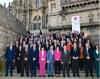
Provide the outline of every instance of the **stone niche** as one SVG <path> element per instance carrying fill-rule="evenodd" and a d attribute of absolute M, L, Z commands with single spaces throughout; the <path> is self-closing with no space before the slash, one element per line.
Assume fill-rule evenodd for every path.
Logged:
<path fill-rule="evenodd" d="M 9 44 L 10 41 L 11 43 L 11 41 L 15 43 L 16 39 L 17 41 L 19 37 L 20 39 L 20 35 L 21 35 L 25 36 L 26 34 L 26 29 L 25 25 L 24 25 L 17 19 L 5 8 L 1 5 L 0 6 L 0 57 L 4 55 L 5 53 L 6 48 Z"/>

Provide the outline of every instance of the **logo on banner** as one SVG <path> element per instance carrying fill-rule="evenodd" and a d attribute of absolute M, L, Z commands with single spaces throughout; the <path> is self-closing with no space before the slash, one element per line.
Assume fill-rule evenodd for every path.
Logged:
<path fill-rule="evenodd" d="M 74 17 L 74 20 L 77 20 L 77 17 Z"/>

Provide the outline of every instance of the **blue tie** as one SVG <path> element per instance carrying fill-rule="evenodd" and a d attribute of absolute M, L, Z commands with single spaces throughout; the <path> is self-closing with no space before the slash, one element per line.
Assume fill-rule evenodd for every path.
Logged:
<path fill-rule="evenodd" d="M 64 50 L 65 56 L 66 54 L 66 50 Z"/>

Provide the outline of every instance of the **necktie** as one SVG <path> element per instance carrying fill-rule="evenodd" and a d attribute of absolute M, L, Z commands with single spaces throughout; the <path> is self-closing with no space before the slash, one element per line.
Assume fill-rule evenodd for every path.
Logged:
<path fill-rule="evenodd" d="M 88 48 L 87 50 L 87 57 L 89 57 Z"/>
<path fill-rule="evenodd" d="M 65 56 L 66 54 L 66 50 L 64 50 Z"/>
<path fill-rule="evenodd" d="M 26 50 L 26 54 L 27 56 L 27 52 Z"/>
<path fill-rule="evenodd" d="M 75 48 L 75 53 L 76 51 L 76 46 Z"/>
<path fill-rule="evenodd" d="M 53 55 L 53 52 L 51 50 L 51 55 Z"/>

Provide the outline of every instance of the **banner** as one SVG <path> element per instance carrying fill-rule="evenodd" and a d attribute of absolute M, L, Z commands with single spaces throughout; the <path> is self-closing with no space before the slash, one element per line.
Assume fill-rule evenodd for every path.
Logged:
<path fill-rule="evenodd" d="M 80 17 L 78 16 L 74 16 L 71 18 L 72 22 L 72 32 L 74 32 L 74 30 L 78 31 L 80 34 Z"/>

